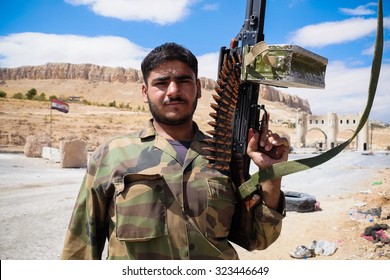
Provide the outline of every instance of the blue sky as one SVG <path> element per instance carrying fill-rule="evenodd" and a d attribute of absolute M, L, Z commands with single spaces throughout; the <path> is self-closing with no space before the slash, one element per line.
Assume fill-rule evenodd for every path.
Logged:
<path fill-rule="evenodd" d="M 246 0 L 53 0 L 0 0 L 2 13 L 0 24 L 0 67 L 16 67 L 26 65 L 41 65 L 50 62 L 91 63 L 99 65 L 129 67 L 139 69 L 140 62 L 150 49 L 165 42 L 172 41 L 182 44 L 192 50 L 199 60 L 199 75 L 215 79 L 217 75 L 217 62 L 218 52 L 221 46 L 228 46 L 230 39 L 236 36 L 244 21 L 246 4 Z M 267 0 L 264 32 L 267 44 L 296 44 L 328 58 L 329 62 L 326 77 L 326 86 L 325 90 L 287 89 L 282 90 L 309 100 L 313 114 L 325 114 L 329 112 L 335 112 L 339 114 L 354 114 L 363 111 L 365 104 L 375 39 L 377 2 L 366 0 Z M 377 95 L 370 118 L 380 120 L 390 123 L 390 1 L 384 0 L 385 44 L 381 76 Z"/>

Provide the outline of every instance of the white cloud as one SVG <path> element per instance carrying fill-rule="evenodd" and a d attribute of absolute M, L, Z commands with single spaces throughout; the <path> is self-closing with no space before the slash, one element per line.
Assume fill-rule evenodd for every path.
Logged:
<path fill-rule="evenodd" d="M 34 66 L 41 65 L 51 62 L 62 62 L 79 64 L 82 63 L 90 63 L 104 66 L 119 67 L 127 67 L 139 69 L 141 61 L 150 50 L 137 45 L 133 43 L 125 38 L 112 36 L 89 37 L 73 35 L 63 35 L 39 33 L 21 33 L 0 37 L 0 67 L 16 67 L 28 65 Z M 217 75 L 218 58 L 219 54 L 217 52 L 198 56 L 199 66 L 199 76 L 216 79 Z"/>
<path fill-rule="evenodd" d="M 377 3 L 367 3 L 369 4 L 359 6 L 353 9 L 347 8 L 339 8 L 339 9 L 343 14 L 355 16 L 372 15 L 376 13 L 376 9 L 370 9 L 370 7 L 376 7 L 377 5 Z"/>
<path fill-rule="evenodd" d="M 372 45 L 372 46 L 368 48 L 363 50 L 361 54 L 368 55 L 372 56 L 374 54 L 375 44 Z M 390 49 L 390 41 L 384 41 L 384 46 L 383 48 L 384 52 Z"/>
<path fill-rule="evenodd" d="M 288 7 L 291 8 L 292 8 L 300 4 L 301 3 L 305 2 L 307 0 L 289 0 L 288 3 Z"/>
<path fill-rule="evenodd" d="M 208 11 L 217 11 L 219 8 L 220 7 L 219 4 L 215 3 L 213 4 L 205 4 L 202 8 L 203 10 Z"/>
<path fill-rule="evenodd" d="M 145 56 L 150 50 L 137 45 L 127 39 L 122 37 L 108 36 L 90 37 L 73 35 L 63 35 L 27 32 L 29 33 L 18 33 L 0 37 L 0 67 L 16 67 L 28 65 L 42 65 L 51 62 L 62 62 L 79 64 L 82 63 L 90 63 L 100 65 L 116 67 L 128 67 L 140 69 L 140 63 Z M 218 53 L 216 52 L 202 55 L 198 57 L 199 65 L 199 76 L 216 79 L 217 75 Z"/>
<path fill-rule="evenodd" d="M 377 27 L 377 21 L 375 18 L 367 19 L 357 17 L 342 21 L 328 22 L 306 26 L 298 30 L 291 34 L 289 41 L 295 44 L 310 47 L 321 47 L 334 44 L 339 44 L 356 40 L 375 32 Z"/>
<path fill-rule="evenodd" d="M 27 65 L 41 65 L 50 62 L 85 63 L 90 63 L 100 65 L 130 67 L 139 69 L 140 62 L 146 54 L 148 50 L 133 43 L 124 38 L 112 36 L 89 37 L 73 35 L 62 35 L 38 33 L 18 33 L 0 37 L 0 67 L 15 67 Z"/>
<path fill-rule="evenodd" d="M 65 2 L 74 5 L 85 5 L 91 8 L 94 13 L 102 16 L 115 18 L 127 21 L 148 21 L 163 25 L 173 23 L 181 20 L 187 16 L 190 12 L 189 7 L 197 0 L 166 0 L 162 1 L 150 0 L 65 0 Z"/>
<path fill-rule="evenodd" d="M 197 57 L 199 66 L 199 77 L 205 77 L 216 80 L 218 75 L 217 73 L 218 71 L 218 64 L 219 54 L 220 53 L 216 52 L 214 53 L 210 53 L 202 55 Z"/>

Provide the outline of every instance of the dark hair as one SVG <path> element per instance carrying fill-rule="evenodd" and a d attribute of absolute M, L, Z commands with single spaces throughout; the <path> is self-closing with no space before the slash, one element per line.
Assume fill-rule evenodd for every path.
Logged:
<path fill-rule="evenodd" d="M 191 51 L 184 47 L 178 44 L 174 43 L 166 43 L 159 46 L 152 50 L 144 59 L 141 64 L 141 69 L 144 81 L 146 84 L 150 71 L 151 71 L 160 65 L 168 61 L 178 60 L 188 65 L 192 69 L 195 74 L 196 79 L 198 75 L 198 63 L 197 59 Z"/>

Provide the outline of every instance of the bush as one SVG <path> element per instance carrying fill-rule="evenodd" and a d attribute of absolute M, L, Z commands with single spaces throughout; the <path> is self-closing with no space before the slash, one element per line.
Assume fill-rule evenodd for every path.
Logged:
<path fill-rule="evenodd" d="M 91 105 L 91 102 L 85 99 L 83 99 L 82 102 L 82 104 L 87 105 Z"/>
<path fill-rule="evenodd" d="M 7 93 L 3 91 L 0 91 L 0 98 L 6 98 Z"/>
<path fill-rule="evenodd" d="M 37 95 L 37 90 L 35 88 L 31 88 L 26 94 L 27 99 L 31 100 L 35 98 L 34 97 Z"/>
<path fill-rule="evenodd" d="M 37 100 L 40 101 L 46 101 L 46 97 L 44 93 L 42 93 L 38 96 L 40 97 L 37 97 Z"/>
<path fill-rule="evenodd" d="M 17 99 L 23 99 L 24 98 L 23 94 L 19 92 L 19 93 L 14 94 L 12 98 Z"/>

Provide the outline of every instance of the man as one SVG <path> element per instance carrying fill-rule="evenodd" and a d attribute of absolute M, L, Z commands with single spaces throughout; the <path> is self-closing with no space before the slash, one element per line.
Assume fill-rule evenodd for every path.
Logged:
<path fill-rule="evenodd" d="M 101 259 L 106 240 L 108 240 L 107 259 L 237 259 L 238 255 L 227 239 L 236 202 L 234 187 L 229 176 L 206 166 L 208 162 L 204 157 L 203 147 L 207 146 L 204 135 L 193 120 L 193 115 L 197 105 L 197 101 L 201 96 L 201 85 L 197 75 L 197 60 L 190 51 L 174 43 L 168 43 L 156 48 L 146 56 L 141 66 L 144 80 L 142 91 L 144 101 L 148 103 L 153 117 L 146 128 L 139 132 L 115 138 L 99 147 L 91 157 L 72 216 L 66 238 L 62 259 Z M 274 209 L 280 209 L 285 199 L 280 190 L 280 179 L 262 184 L 263 196 L 263 212 L 270 219 L 256 219 L 253 227 L 257 227 L 258 249 L 264 249 L 276 240 L 280 232 L 283 215 Z M 258 134 L 253 137 L 248 146 L 248 154 L 259 167 L 263 168 L 277 162 L 258 152 L 259 143 L 269 150 L 275 145 L 281 145 L 286 148 L 281 161 L 286 160 L 289 146 L 287 140 L 275 134 L 263 136 L 261 140 Z"/>

